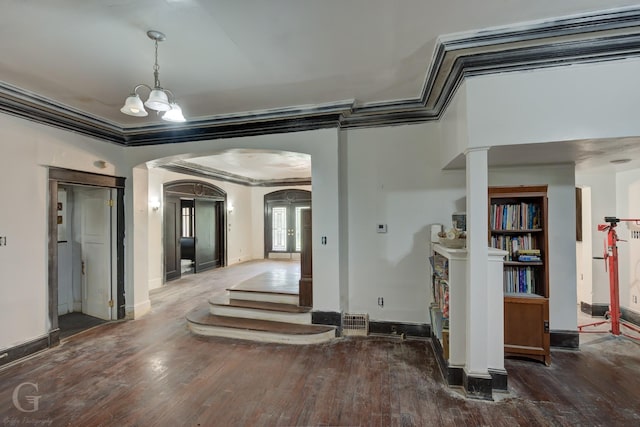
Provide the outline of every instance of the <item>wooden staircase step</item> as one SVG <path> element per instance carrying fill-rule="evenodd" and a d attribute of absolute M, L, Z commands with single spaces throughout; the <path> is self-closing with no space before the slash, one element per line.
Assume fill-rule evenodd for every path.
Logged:
<path fill-rule="evenodd" d="M 213 299 L 210 300 L 210 304 L 215 305 L 232 307 L 256 309 L 269 311 L 273 311 L 291 313 L 307 313 L 312 310 L 308 307 L 301 307 L 296 305 L 281 303 L 235 299 L 229 299 L 227 303 L 217 301 Z"/>
<path fill-rule="evenodd" d="M 327 342 L 336 337 L 336 331 L 335 327 L 322 325 L 300 324 L 254 319 L 215 315 L 211 314 L 208 307 L 195 309 L 186 315 L 190 330 L 194 333 L 200 335 L 245 339 L 257 341 L 294 344 L 310 344 Z"/>
<path fill-rule="evenodd" d="M 298 291 L 284 290 L 286 289 L 281 290 L 277 290 L 266 288 L 262 289 L 256 288 L 252 288 L 237 286 L 238 287 L 229 288 L 225 289 L 229 292 L 235 292 L 258 293 L 266 294 L 285 295 L 299 295 Z"/>
<path fill-rule="evenodd" d="M 297 293 L 285 292 L 277 292 L 261 290 L 255 290 L 231 288 L 227 290 L 230 299 L 234 299 L 250 301 L 268 302 L 286 304 L 297 305 L 299 301 L 299 296 Z"/>

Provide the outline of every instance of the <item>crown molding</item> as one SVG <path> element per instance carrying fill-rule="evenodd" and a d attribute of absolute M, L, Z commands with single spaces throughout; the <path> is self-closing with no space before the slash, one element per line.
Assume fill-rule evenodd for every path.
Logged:
<path fill-rule="evenodd" d="M 439 120 L 464 78 L 479 75 L 544 68 L 572 64 L 626 59 L 640 56 L 640 6 L 522 24 L 467 33 L 449 35 L 439 38 L 419 96 L 413 99 L 406 99 L 360 105 L 352 100 L 314 106 L 304 106 L 212 117 L 191 121 L 183 125 L 160 124 L 135 127 L 122 127 L 109 121 L 82 112 L 40 96 L 0 82 L 0 111 L 36 122 L 125 146 L 137 146 L 304 131 L 331 128 L 359 128 L 410 124 Z"/>
<path fill-rule="evenodd" d="M 271 187 L 288 186 L 311 185 L 311 178 L 295 178 L 273 179 L 263 180 L 250 178 L 243 176 L 200 165 L 190 162 L 182 160 L 179 160 L 159 166 L 167 170 L 179 173 L 226 182 L 252 187 Z"/>

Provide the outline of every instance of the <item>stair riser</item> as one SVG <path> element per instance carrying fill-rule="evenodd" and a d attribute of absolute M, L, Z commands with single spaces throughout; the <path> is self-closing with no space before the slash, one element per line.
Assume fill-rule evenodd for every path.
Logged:
<path fill-rule="evenodd" d="M 264 310 L 240 307 L 219 306 L 219 305 L 210 304 L 210 313 L 214 315 L 254 319 L 275 321 L 300 324 L 311 324 L 311 313 L 290 313 Z"/>
<path fill-rule="evenodd" d="M 285 344 L 292 344 L 301 345 L 325 343 L 335 339 L 335 331 L 333 330 L 324 333 L 309 335 L 286 335 L 260 331 L 212 326 L 201 325 L 189 322 L 189 328 L 194 334 L 206 336 L 211 336 L 238 339 L 243 339 L 252 341 Z"/>
<path fill-rule="evenodd" d="M 234 299 L 254 301 L 268 302 L 290 304 L 297 305 L 299 302 L 299 296 L 294 294 L 290 295 L 284 294 L 264 293 L 258 292 L 249 292 L 230 290 L 229 293 L 229 298 Z"/>

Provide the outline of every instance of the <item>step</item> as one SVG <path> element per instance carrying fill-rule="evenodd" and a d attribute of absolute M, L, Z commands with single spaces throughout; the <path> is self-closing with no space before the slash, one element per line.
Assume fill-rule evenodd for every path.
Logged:
<path fill-rule="evenodd" d="M 230 299 L 238 300 L 255 301 L 278 303 L 297 305 L 299 302 L 299 293 L 281 292 L 277 292 L 260 290 L 238 289 L 233 288 L 227 289 Z"/>
<path fill-rule="evenodd" d="M 304 345 L 328 342 L 336 337 L 336 330 L 334 326 L 316 325 L 306 325 L 272 321 L 224 316 L 219 316 L 211 314 L 208 307 L 194 309 L 186 316 L 189 328 L 196 335 L 223 337 L 263 342 Z"/>
<path fill-rule="evenodd" d="M 221 316 L 226 316 L 265 320 L 303 324 L 311 324 L 311 316 L 310 309 L 291 304 L 287 304 L 270 302 L 247 300 L 230 299 L 228 295 L 223 294 L 212 297 L 209 301 L 211 314 Z"/>

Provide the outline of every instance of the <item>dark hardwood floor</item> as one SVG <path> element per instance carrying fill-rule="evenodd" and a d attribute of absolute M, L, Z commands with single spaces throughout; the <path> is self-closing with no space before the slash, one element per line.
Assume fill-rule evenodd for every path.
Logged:
<path fill-rule="evenodd" d="M 640 426 L 640 345 L 629 340 L 605 335 L 584 335 L 581 351 L 552 351 L 552 364 L 549 368 L 538 362 L 507 359 L 510 392 L 499 396 L 496 402 L 468 400 L 444 384 L 428 341 L 381 337 L 341 339 L 329 344 L 297 346 L 258 343 L 194 336 L 187 330 L 184 314 L 207 301 L 212 294 L 270 269 L 271 262 L 252 262 L 238 266 L 205 272 L 180 279 L 152 293 L 152 312 L 142 319 L 104 324 L 64 340 L 60 346 L 0 369 L 0 422 L 6 425 L 100 426 L 375 426 Z M 39 395 L 37 412 L 20 412 L 14 403 L 13 395 L 18 386 L 16 399 L 23 410 L 35 408 L 25 397 Z"/>

